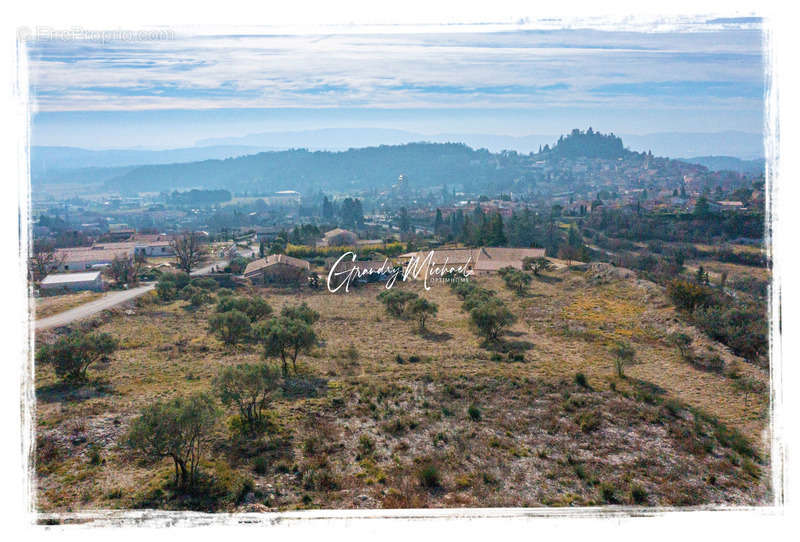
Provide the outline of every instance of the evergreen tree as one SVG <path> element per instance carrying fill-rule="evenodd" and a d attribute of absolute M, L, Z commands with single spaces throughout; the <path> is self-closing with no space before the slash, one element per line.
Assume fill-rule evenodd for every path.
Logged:
<path fill-rule="evenodd" d="M 485 240 L 487 245 L 492 246 L 504 246 L 508 242 L 504 232 L 504 227 L 502 217 L 499 213 L 493 213 L 488 228 L 489 232 L 488 235 L 488 239 Z"/>
<path fill-rule="evenodd" d="M 442 230 L 444 225 L 444 221 L 442 215 L 441 209 L 437 208 L 436 213 L 434 224 L 434 233 L 437 235 L 441 235 Z"/>
<path fill-rule="evenodd" d="M 332 202 L 324 195 L 322 205 L 322 217 L 324 221 L 328 222 L 332 222 L 334 219 L 334 208 Z"/>

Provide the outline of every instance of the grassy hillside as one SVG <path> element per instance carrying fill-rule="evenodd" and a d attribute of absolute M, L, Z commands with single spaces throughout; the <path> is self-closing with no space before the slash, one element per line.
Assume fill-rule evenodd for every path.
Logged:
<path fill-rule="evenodd" d="M 743 391 L 742 380 L 767 386 L 768 372 L 742 361 L 683 322 L 656 285 L 632 278 L 627 272 L 600 265 L 585 271 L 558 269 L 534 280 L 526 297 L 514 296 L 497 277 L 476 279 L 481 286 L 495 290 L 519 318 L 499 347 L 486 347 L 473 331 L 459 299 L 447 285 L 437 284 L 422 295 L 421 283 L 399 285 L 437 303 L 440 309 L 422 334 L 410 321 L 391 318 L 376 298 L 382 287 L 374 284 L 343 294 L 258 288 L 249 293 L 265 297 L 274 309 L 303 300 L 320 313 L 318 346 L 299 358 L 299 375 L 287 381 L 270 409 L 268 430 L 258 439 L 234 439 L 223 422 L 201 467 L 208 484 L 195 495 L 176 495 L 169 484 L 173 473 L 171 462 L 145 463 L 124 445 L 124 436 L 139 408 L 153 400 L 205 389 L 222 366 L 261 360 L 261 348 L 255 345 L 226 346 L 205 331 L 212 306 L 192 310 L 183 300 L 165 304 L 148 297 L 132 313 L 121 310 L 97 320 L 97 329 L 117 335 L 122 345 L 112 361 L 92 369 L 93 382 L 76 390 L 63 387 L 48 367 L 36 367 L 38 505 L 42 511 L 124 508 L 227 510 L 507 506 L 760 504 L 770 499 L 767 447 L 768 398 L 765 392 Z M 725 361 L 724 371 L 707 371 L 685 361 L 666 338 L 677 330 L 693 336 L 695 349 L 715 354 Z M 635 361 L 620 379 L 615 374 L 610 348 L 620 338 L 636 347 Z M 501 352 L 508 348 L 523 354 L 514 358 Z"/>

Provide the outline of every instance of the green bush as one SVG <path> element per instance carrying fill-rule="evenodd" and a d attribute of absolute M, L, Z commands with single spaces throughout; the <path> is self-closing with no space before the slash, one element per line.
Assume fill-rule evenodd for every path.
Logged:
<path fill-rule="evenodd" d="M 57 376 L 67 382 L 80 382 L 86 380 L 87 370 L 90 365 L 99 361 L 107 361 L 112 354 L 116 351 L 119 345 L 118 341 L 108 333 L 102 332 L 85 333 L 80 331 L 73 331 L 69 335 L 60 337 L 52 344 L 46 344 L 39 348 L 35 355 L 37 363 L 52 365 Z"/>
<path fill-rule="evenodd" d="M 480 408 L 474 403 L 469 406 L 468 411 L 469 418 L 473 421 L 480 421 L 482 417 L 482 413 Z"/>
<path fill-rule="evenodd" d="M 212 388 L 215 394 L 225 406 L 233 406 L 237 409 L 241 420 L 249 433 L 253 434 L 264 428 L 265 421 L 264 412 L 270 403 L 273 393 L 280 388 L 280 378 L 278 370 L 264 363 L 260 364 L 242 364 L 234 366 L 223 367 L 212 381 Z"/>
<path fill-rule="evenodd" d="M 369 435 L 363 434 L 359 437 L 358 448 L 358 452 L 361 457 L 369 457 L 374 453 L 375 449 L 375 442 Z"/>
<path fill-rule="evenodd" d="M 683 310 L 690 312 L 694 311 L 697 307 L 703 306 L 709 303 L 712 297 L 712 290 L 702 285 L 678 279 L 675 279 L 667 284 L 667 293 L 677 308 Z"/>
<path fill-rule="evenodd" d="M 127 436 L 128 445 L 137 450 L 150 460 L 159 460 L 168 456 L 174 461 L 176 486 L 185 489 L 194 486 L 198 469 L 202 458 L 202 453 L 207 449 L 211 435 L 219 417 L 219 412 L 209 395 L 200 393 L 185 397 L 180 397 L 167 401 L 159 401 L 144 407 L 137 418 L 132 423 Z"/>
<path fill-rule="evenodd" d="M 647 504 L 647 493 L 643 487 L 639 485 L 635 484 L 631 488 L 631 497 L 632 501 L 636 504 Z"/>
<path fill-rule="evenodd" d="M 614 356 L 614 360 L 617 376 L 623 379 L 624 375 L 624 368 L 634 361 L 636 352 L 634 348 L 628 343 L 624 341 L 618 341 L 611 351 Z"/>
<path fill-rule="evenodd" d="M 265 299 L 257 296 L 251 297 L 224 296 L 219 298 L 216 309 L 217 313 L 225 313 L 235 310 L 245 314 L 252 324 L 253 323 L 263 319 L 272 314 L 272 308 Z"/>
<path fill-rule="evenodd" d="M 441 483 L 441 479 L 439 471 L 435 465 L 429 464 L 421 468 L 418 474 L 418 478 L 421 486 L 427 489 L 434 489 L 440 487 Z"/>
<path fill-rule="evenodd" d="M 251 327 L 250 320 L 245 313 L 235 309 L 223 313 L 214 315 L 209 320 L 209 330 L 217 335 L 225 344 L 233 346 L 245 339 L 251 332 Z"/>
<path fill-rule="evenodd" d="M 417 295 L 413 293 L 395 289 L 384 290 L 377 298 L 384 304 L 388 313 L 393 316 L 401 319 L 405 314 L 406 305 L 413 300 L 418 299 Z"/>
<path fill-rule="evenodd" d="M 302 304 L 294 306 L 288 305 L 283 307 L 281 311 L 281 315 L 288 318 L 304 321 L 309 325 L 312 325 L 320 319 L 320 314 L 316 311 L 310 308 L 304 301 Z"/>
<path fill-rule="evenodd" d="M 257 474 L 262 475 L 266 474 L 268 470 L 268 460 L 263 456 L 257 456 L 254 461 L 254 470 Z"/>
<path fill-rule="evenodd" d="M 496 299 L 492 299 L 474 308 L 470 311 L 471 321 L 477 330 L 479 335 L 490 341 L 494 341 L 498 340 L 505 330 L 516 322 L 516 316 L 509 310 L 505 306 L 502 302 Z"/>
<path fill-rule="evenodd" d="M 587 433 L 594 431 L 599 428 L 601 421 L 601 417 L 595 412 L 591 411 L 587 411 L 579 414 L 576 421 L 582 432 Z"/>
<path fill-rule="evenodd" d="M 619 503 L 618 499 L 616 495 L 616 488 L 612 484 L 608 483 L 602 483 L 600 486 L 600 491 L 602 500 L 609 504 L 617 504 Z"/>

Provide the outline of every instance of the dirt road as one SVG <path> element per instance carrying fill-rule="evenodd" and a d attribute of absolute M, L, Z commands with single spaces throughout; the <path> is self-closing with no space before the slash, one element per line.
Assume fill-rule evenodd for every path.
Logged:
<path fill-rule="evenodd" d="M 38 320 L 34 324 L 36 329 L 48 329 L 67 325 L 75 321 L 83 319 L 118 305 L 134 299 L 154 289 L 156 283 L 150 283 L 127 290 L 109 292 L 101 298 L 52 316 Z M 219 261 L 191 272 L 192 277 L 207 274 L 216 266 L 224 267 L 227 262 Z"/>

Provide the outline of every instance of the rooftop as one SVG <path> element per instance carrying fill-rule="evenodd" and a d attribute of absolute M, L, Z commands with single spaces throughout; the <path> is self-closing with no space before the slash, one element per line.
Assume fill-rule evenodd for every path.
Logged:
<path fill-rule="evenodd" d="M 44 278 L 41 283 L 45 285 L 60 284 L 68 284 L 82 282 L 94 281 L 98 279 L 102 272 L 96 271 L 96 272 L 52 274 Z"/>

